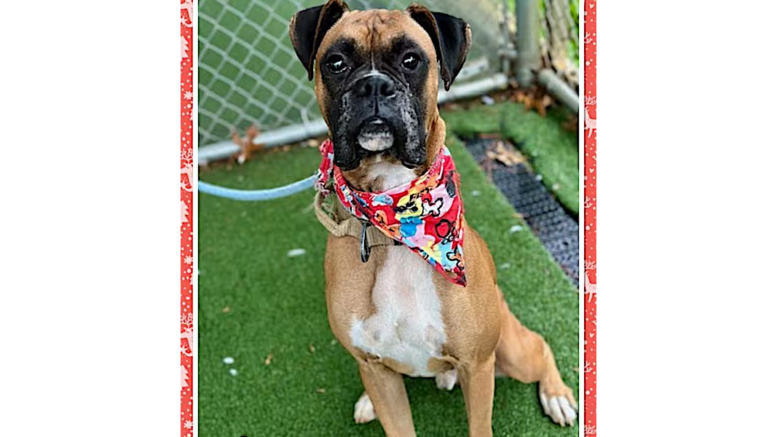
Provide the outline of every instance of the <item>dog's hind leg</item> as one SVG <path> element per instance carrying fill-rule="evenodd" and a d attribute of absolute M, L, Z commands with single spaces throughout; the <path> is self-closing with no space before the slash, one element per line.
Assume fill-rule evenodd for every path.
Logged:
<path fill-rule="evenodd" d="M 500 289 L 499 291 L 501 320 L 501 333 L 496 352 L 496 374 L 503 374 L 525 383 L 539 382 L 540 398 L 544 412 L 551 417 L 553 421 L 561 425 L 573 425 L 576 419 L 577 404 L 570 388 L 565 385 L 557 368 L 553 354 L 549 346 L 540 335 L 523 326 L 512 313 L 509 309 Z"/>
<path fill-rule="evenodd" d="M 443 390 L 452 391 L 458 381 L 457 378 L 457 372 L 455 368 L 453 369 L 439 373 L 435 376 L 435 380 L 437 388 Z"/>
<path fill-rule="evenodd" d="M 354 407 L 354 421 L 357 423 L 367 423 L 372 421 L 377 418 L 372 402 L 368 395 L 365 391 L 360 397 L 356 403 Z"/>

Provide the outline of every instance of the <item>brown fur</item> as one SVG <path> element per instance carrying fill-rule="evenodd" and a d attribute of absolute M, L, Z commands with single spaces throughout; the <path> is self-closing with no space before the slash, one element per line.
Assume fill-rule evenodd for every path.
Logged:
<path fill-rule="evenodd" d="M 496 283 L 496 269 L 486 244 L 464 220 L 464 253 L 468 284 L 464 287 L 454 285 L 436 273 L 434 278 L 437 294 L 440 299 L 447 340 L 443 347 L 444 358 L 430 360 L 430 368 L 442 372 L 456 368 L 465 398 L 470 436 L 492 436 L 491 421 L 495 368 L 524 383 L 540 381 L 541 393 L 565 396 L 574 403 L 572 393 L 561 379 L 549 347 L 540 336 L 523 327 L 510 311 Z M 405 364 L 368 355 L 352 344 L 349 332 L 353 319 L 367 319 L 376 311 L 371 297 L 377 271 L 386 258 L 386 247 L 375 247 L 367 263 L 360 262 L 358 240 L 347 237 L 338 238 L 329 235 L 325 258 L 326 294 L 329 322 L 335 336 L 357 361 L 364 384 L 387 436 L 415 436 L 409 404 L 401 374 L 412 372 Z M 396 35 L 405 34 L 416 40 L 436 64 L 435 50 L 428 34 L 403 11 L 352 11 L 345 14 L 324 37 L 318 53 L 323 53 L 338 37 L 349 36 L 365 45 L 367 50 L 382 50 Z M 436 108 L 438 71 L 431 67 L 428 80 L 427 153 L 427 162 L 417 170 L 419 175 L 426 170 L 445 142 L 445 125 Z M 369 190 L 381 183 L 366 176 L 373 160 L 365 160 L 360 167 L 344 174 L 350 184 L 359 190 Z M 327 101 L 317 65 L 316 94 L 321 105 Z"/>
<path fill-rule="evenodd" d="M 362 42 L 366 51 L 373 52 L 388 48 L 391 41 L 397 36 L 406 35 L 414 39 L 429 56 L 430 64 L 435 65 L 437 60 L 432 40 L 422 27 L 413 20 L 403 11 L 370 10 L 368 11 L 348 11 L 325 35 L 319 48 L 316 63 L 316 80 L 315 93 L 320 106 L 325 100 L 325 91 L 321 79 L 320 67 L 321 61 L 320 57 L 334 42 L 343 37 L 349 37 Z M 438 74 L 435 68 L 430 68 L 427 81 L 429 87 L 427 95 L 427 107 L 434 110 L 429 112 L 425 121 L 426 132 L 431 132 L 432 125 L 439 117 L 436 104 L 438 89 Z M 322 114 L 326 114 L 325 108 L 321 107 Z M 330 121 L 326 120 L 330 126 Z"/>

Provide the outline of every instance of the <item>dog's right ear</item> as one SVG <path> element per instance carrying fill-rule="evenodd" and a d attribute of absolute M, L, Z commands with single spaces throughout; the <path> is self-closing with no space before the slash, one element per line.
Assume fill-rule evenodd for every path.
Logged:
<path fill-rule="evenodd" d="M 292 44 L 299 59 L 307 70 L 309 80 L 313 80 L 315 56 L 325 35 L 332 26 L 349 10 L 347 4 L 341 0 L 329 0 L 326 4 L 303 10 L 293 16 L 290 23 L 289 34 Z"/>

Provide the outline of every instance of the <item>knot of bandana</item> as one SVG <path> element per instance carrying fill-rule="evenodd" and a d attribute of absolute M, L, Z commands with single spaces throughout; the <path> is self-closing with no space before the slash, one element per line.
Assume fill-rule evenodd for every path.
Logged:
<path fill-rule="evenodd" d="M 378 193 L 358 191 L 349 186 L 340 169 L 334 165 L 334 154 L 333 143 L 328 138 L 320 147 L 322 162 L 317 173 L 316 189 L 326 196 L 332 190 L 349 213 L 359 219 L 367 221 L 389 237 L 408 247 L 430 264 L 447 279 L 455 284 L 465 286 L 463 250 L 462 204 L 459 192 L 459 177 L 448 148 L 443 147 L 427 172 L 409 183 Z"/>

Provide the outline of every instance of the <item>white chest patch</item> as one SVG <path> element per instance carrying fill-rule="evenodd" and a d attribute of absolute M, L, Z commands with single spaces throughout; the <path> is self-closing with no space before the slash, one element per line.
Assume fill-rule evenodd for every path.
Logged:
<path fill-rule="evenodd" d="M 389 358 L 413 368 L 411 376 L 431 377 L 435 374 L 429 371 L 428 364 L 430 358 L 440 358 L 445 340 L 445 332 L 442 318 L 441 305 L 432 280 L 434 271 L 430 265 L 403 245 L 388 248 L 385 261 L 378 273 L 373 291 L 372 299 L 377 311 L 365 320 L 354 319 L 350 332 L 352 344 L 365 352 L 381 358 Z"/>

